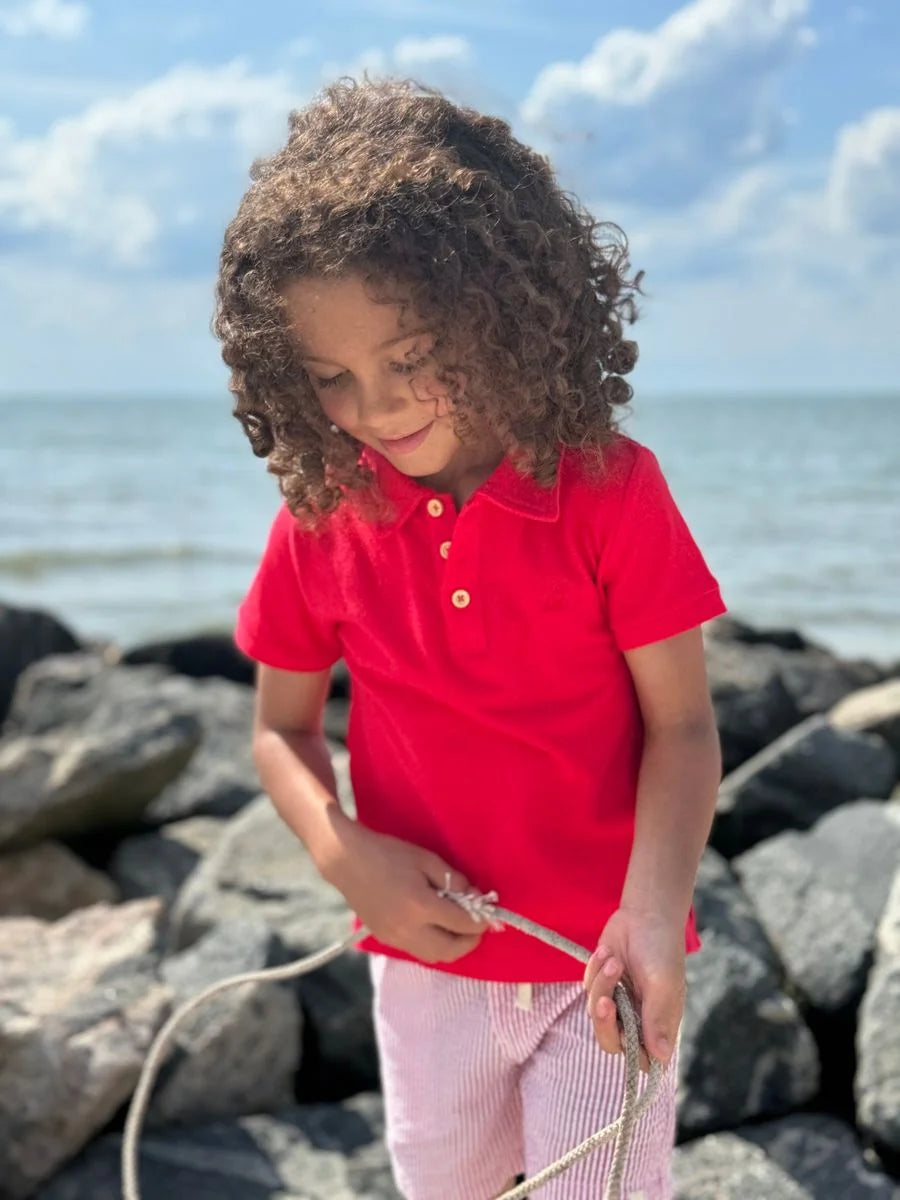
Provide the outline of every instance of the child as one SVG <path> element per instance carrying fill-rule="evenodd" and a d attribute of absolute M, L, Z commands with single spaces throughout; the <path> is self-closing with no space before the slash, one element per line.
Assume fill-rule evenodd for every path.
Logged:
<path fill-rule="evenodd" d="M 691 906 L 694 876 L 711 821 L 721 768 L 699 626 L 724 611 L 718 587 L 670 495 L 653 453 L 617 430 L 616 409 L 628 402 L 636 346 L 622 337 L 636 291 L 620 230 L 599 226 L 557 184 L 547 162 L 512 137 L 508 126 L 411 84 L 342 81 L 292 117 L 287 144 L 251 170 L 254 180 L 224 238 L 215 326 L 231 376 L 237 416 L 285 498 L 238 620 L 236 642 L 259 666 L 254 750 L 260 776 L 279 813 L 367 928 L 390 1155 L 398 1186 L 407 1200 L 489 1200 L 522 1171 L 531 1174 L 619 1114 L 625 1065 L 611 992 L 623 977 L 636 999 L 647 1053 L 671 1064 L 683 1008 L 685 954 L 699 947 Z M 624 1194 L 656 1200 L 671 1196 L 675 1069 L 632 1141 Z M 359 822 L 341 813 L 321 728 L 331 666 L 343 656 L 353 681 L 348 737 Z M 575 960 L 512 929 L 489 930 L 439 893 L 448 877 L 452 890 L 498 891 L 500 903 L 597 951 L 585 972 Z M 592 1154 L 540 1192 L 548 1199 L 600 1197 L 610 1147 Z"/>

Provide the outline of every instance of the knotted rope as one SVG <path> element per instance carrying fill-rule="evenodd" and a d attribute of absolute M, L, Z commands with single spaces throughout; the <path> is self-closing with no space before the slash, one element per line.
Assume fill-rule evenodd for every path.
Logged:
<path fill-rule="evenodd" d="M 525 1200 L 529 1195 L 596 1149 L 615 1138 L 612 1161 L 604 1193 L 604 1200 L 621 1200 L 623 1178 L 632 1134 L 636 1122 L 655 1100 L 666 1069 L 658 1060 L 651 1060 L 647 1084 L 639 1099 L 640 1033 L 634 1008 L 626 988 L 619 982 L 613 992 L 625 1039 L 626 1077 L 621 1114 L 617 1120 L 584 1140 L 530 1179 L 502 1193 L 496 1200 Z M 333 960 L 371 932 L 363 926 L 340 941 L 293 962 L 281 966 L 249 972 L 224 979 L 207 988 L 176 1010 L 159 1031 L 148 1054 L 128 1110 L 121 1150 L 121 1173 L 124 1200 L 141 1200 L 138 1176 L 138 1149 L 143 1123 L 157 1074 L 178 1027 L 193 1010 L 224 990 L 247 983 L 287 981 L 309 973 Z M 497 893 L 451 892 L 448 885 L 438 894 L 457 903 L 474 919 L 484 921 L 494 930 L 508 924 L 586 964 L 591 954 L 584 947 L 522 916 L 499 906 Z"/>

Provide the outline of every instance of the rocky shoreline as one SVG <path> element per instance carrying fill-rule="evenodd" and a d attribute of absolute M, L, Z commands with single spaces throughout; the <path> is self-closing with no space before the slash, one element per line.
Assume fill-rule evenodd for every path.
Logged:
<path fill-rule="evenodd" d="M 342 897 L 323 883 L 260 791 L 250 753 L 252 669 L 225 637 L 205 636 L 120 652 L 115 646 L 86 646 L 51 615 L 0 607 L 0 1200 L 118 1200 L 118 1160 L 124 1113 L 152 1038 L 175 1007 L 217 979 L 307 954 L 348 932 Z M 900 665 L 841 659 L 792 630 L 762 630 L 725 616 L 707 626 L 707 660 L 725 764 L 715 825 L 698 880 L 695 904 L 705 949 L 689 959 L 689 988 L 681 1046 L 677 1200 L 898 1200 L 900 1176 Z M 255 984 L 221 994 L 183 1028 L 154 1093 L 141 1155 L 142 1200 L 387 1200 L 395 1197 L 385 1154 L 367 971 L 362 954 L 350 953 L 294 984 Z M 326 721 L 343 803 L 352 808 L 345 737 L 350 682 L 336 669 Z"/>

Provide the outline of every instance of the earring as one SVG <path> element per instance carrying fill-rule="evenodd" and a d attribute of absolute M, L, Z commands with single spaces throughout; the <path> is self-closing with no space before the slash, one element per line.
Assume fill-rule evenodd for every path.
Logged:
<path fill-rule="evenodd" d="M 329 427 L 331 433 L 336 434 L 340 431 L 337 425 L 332 422 Z"/>

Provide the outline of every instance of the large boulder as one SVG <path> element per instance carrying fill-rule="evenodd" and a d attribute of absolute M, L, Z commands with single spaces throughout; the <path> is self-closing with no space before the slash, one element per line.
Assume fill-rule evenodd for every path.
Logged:
<path fill-rule="evenodd" d="M 275 1115 L 253 1115 L 239 1120 L 148 1132 L 141 1141 L 140 1167 L 142 1200 L 341 1200 L 400 1200 L 393 1183 L 383 1138 L 382 1097 L 372 1093 L 358 1095 L 341 1104 L 295 1106 Z M 120 1200 L 120 1137 L 108 1136 L 91 1146 L 83 1156 L 37 1195 L 38 1200 Z"/>
<path fill-rule="evenodd" d="M 900 1200 L 900 1188 L 882 1172 L 868 1165 L 857 1134 L 852 1127 L 833 1117 L 817 1113 L 798 1113 L 778 1120 L 742 1128 L 738 1132 L 746 1141 L 762 1148 L 772 1161 L 803 1189 L 804 1196 L 813 1200 Z"/>
<path fill-rule="evenodd" d="M 165 784 L 143 813 L 143 820 L 154 825 L 192 815 L 231 816 L 259 792 L 259 780 L 252 758 L 251 739 L 254 694 L 250 688 L 220 678 L 192 679 L 174 674 L 158 665 L 114 666 L 95 654 L 80 654 L 47 659 L 26 671 L 19 683 L 7 724 L 7 732 L 37 735 L 85 725 L 96 711 L 130 705 L 138 688 L 157 695 L 159 701 L 193 716 L 201 730 L 201 743 L 186 768 Z"/>
<path fill-rule="evenodd" d="M 817 1092 L 820 1074 L 816 1044 L 792 997 L 784 990 L 781 968 L 765 935 L 725 861 L 708 849 L 701 860 L 696 893 L 696 910 L 704 947 L 687 959 L 687 992 L 681 1037 L 678 1102 L 679 1131 L 683 1138 L 722 1129 L 756 1118 L 781 1115 L 809 1101 Z"/>
<path fill-rule="evenodd" d="M 169 904 L 173 901 L 184 883 L 205 856 L 213 850 L 227 827 L 225 818 L 199 816 L 186 819 L 162 826 L 155 830 L 126 837 L 119 842 L 107 867 L 108 873 L 118 886 L 124 899 L 156 895 Z"/>
<path fill-rule="evenodd" d="M 64 654 L 78 650 L 81 645 L 73 633 L 53 616 L 42 611 L 26 609 L 0 604 L 0 729 L 6 718 L 18 678 L 29 665 L 49 655 Z"/>
<path fill-rule="evenodd" d="M 882 1173 L 867 1166 L 855 1131 L 839 1120 L 819 1114 L 796 1114 L 774 1121 L 708 1136 L 677 1148 L 674 1156 L 675 1200 L 897 1200 L 898 1189 L 895 1183 Z"/>
<path fill-rule="evenodd" d="M 174 1051 L 158 1082 L 148 1115 L 148 1123 L 187 1122 L 275 1110 L 293 1103 L 293 1079 L 300 1062 L 301 1012 L 294 992 L 282 983 L 260 981 L 230 987 L 200 1004 L 179 1026 L 174 1037 Z M 285 960 L 284 948 L 259 918 L 243 918 L 215 928 L 191 948 L 163 962 L 159 974 L 172 991 L 174 1006 L 186 1004 L 207 988 L 227 978 L 279 964 Z"/>
<path fill-rule="evenodd" d="M 761 843 L 736 858 L 732 864 L 792 982 L 808 1006 L 832 1013 L 857 1004 L 863 993 L 875 943 L 876 928 L 883 911 L 893 875 L 900 866 L 900 809 L 875 801 L 860 801 L 837 808 L 807 833 L 788 832 Z"/>
<path fill-rule="evenodd" d="M 249 913 L 261 916 L 283 942 L 291 958 L 301 958 L 349 935 L 351 918 L 342 895 L 322 880 L 299 839 L 286 826 L 267 797 L 261 796 L 230 821 L 218 844 L 187 880 L 172 909 L 172 944 L 183 948 L 220 923 L 227 923 Z M 334 1099 L 377 1084 L 377 1062 L 371 1016 L 371 986 L 365 956 L 352 949 L 299 980 L 297 986 L 308 1022 L 308 1042 L 301 1079 L 301 1096 Z M 352 812 L 347 752 L 332 746 L 332 757 L 342 804 Z"/>
<path fill-rule="evenodd" d="M 121 662 L 126 665 L 157 664 L 183 676 L 195 678 L 218 677 L 244 685 L 253 683 L 254 664 L 235 646 L 231 634 L 212 632 L 139 645 L 121 652 Z"/>
<path fill-rule="evenodd" d="M 832 808 L 861 797 L 888 798 L 897 776 L 897 759 L 885 741 L 876 735 L 835 728 L 825 716 L 819 715 L 806 719 L 725 777 L 720 787 L 711 839 L 716 849 L 731 858 L 762 840 L 789 829 L 807 829 Z"/>
<path fill-rule="evenodd" d="M 858 1067 L 855 1083 L 858 1125 L 875 1139 L 895 1153 L 900 1152 L 900 868 L 894 874 L 889 897 L 878 929 L 876 958 L 860 1010 L 857 1034 Z"/>
<path fill-rule="evenodd" d="M 728 773 L 809 715 L 824 713 L 850 692 L 877 683 L 884 676 L 879 666 L 864 660 L 844 661 L 794 630 L 756 629 L 730 616 L 724 616 L 709 624 L 706 639 L 708 676 L 722 744 L 724 769 Z"/>
<path fill-rule="evenodd" d="M 193 714 L 166 698 L 139 678 L 121 702 L 100 704 L 82 724 L 37 735 L 15 734 L 0 741 L 0 846 L 13 848 L 41 840 L 134 823 L 159 792 L 185 768 L 200 741 L 201 728 Z"/>
<path fill-rule="evenodd" d="M 91 868 L 61 843 L 46 841 L 23 850 L 0 853 L 0 917 L 29 916 L 49 921 L 57 920 L 76 909 L 99 903 L 112 903 L 119 898 L 118 889 L 108 876 Z"/>
<path fill-rule="evenodd" d="M 51 925 L 31 918 L 6 918 L 0 926 L 0 1189 L 5 1200 L 23 1200 L 104 1127 L 132 1092 L 151 1041 L 168 1013 L 170 990 L 156 976 L 159 904 L 151 900 L 114 907 L 99 905 L 78 911 Z"/>
<path fill-rule="evenodd" d="M 877 734 L 885 739 L 900 758 L 900 678 L 893 678 L 850 694 L 838 703 L 829 713 L 829 720 L 835 727 Z"/>

